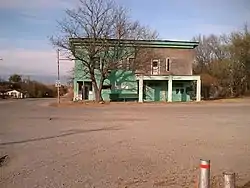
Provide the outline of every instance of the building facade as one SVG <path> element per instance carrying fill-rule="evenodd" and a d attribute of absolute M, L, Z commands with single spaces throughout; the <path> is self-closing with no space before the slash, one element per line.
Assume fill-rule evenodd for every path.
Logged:
<path fill-rule="evenodd" d="M 11 90 L 5 93 L 5 94 L 12 98 L 21 99 L 26 97 L 25 94 L 20 91 L 15 90 Z"/>
<path fill-rule="evenodd" d="M 201 99 L 201 81 L 200 76 L 193 75 L 192 68 L 195 58 L 195 49 L 198 45 L 198 42 L 180 41 L 156 40 L 147 41 L 138 41 L 142 47 L 152 54 L 149 58 L 144 60 L 141 66 L 134 71 L 132 71 L 128 68 L 124 68 L 113 70 L 111 70 L 109 77 L 104 82 L 104 86 L 102 92 L 102 96 L 105 101 L 140 101 L 138 102 L 151 101 L 184 102 L 193 100 L 200 101 Z M 94 100 L 95 98 L 91 81 L 85 74 L 81 66 L 81 62 L 75 60 L 74 85 L 74 101 L 81 100 Z M 135 59 L 132 57 L 125 60 L 128 67 Z"/>

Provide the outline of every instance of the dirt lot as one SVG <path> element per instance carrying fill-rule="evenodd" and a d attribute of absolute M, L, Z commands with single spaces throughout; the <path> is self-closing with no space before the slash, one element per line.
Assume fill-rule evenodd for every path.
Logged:
<path fill-rule="evenodd" d="M 225 102 L 190 104 L 114 104 L 98 106 L 87 106 L 48 107 L 45 100 L 25 100 L 10 102 L 0 102 L 0 157 L 6 154 L 10 157 L 0 169 L 0 187 L 9 188 L 31 188 L 40 187 L 57 188 L 61 187 L 74 188 L 135 188 L 168 187 L 173 188 L 194 187 L 197 181 L 199 158 L 210 159 L 213 187 L 218 187 L 222 172 L 231 170 L 238 174 L 237 183 L 241 187 L 250 181 L 250 100 L 244 100 L 236 102 Z"/>

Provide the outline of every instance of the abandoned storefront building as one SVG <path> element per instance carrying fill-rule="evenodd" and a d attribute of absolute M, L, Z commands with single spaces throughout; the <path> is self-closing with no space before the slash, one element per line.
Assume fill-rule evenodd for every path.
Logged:
<path fill-rule="evenodd" d="M 132 57 L 124 59 L 127 62 L 128 68 L 124 69 L 124 66 L 119 69 L 111 70 L 108 79 L 105 80 L 102 92 L 102 97 L 104 101 L 137 101 L 141 102 L 148 101 L 162 101 L 173 102 L 180 101 L 184 102 L 193 100 L 200 101 L 201 99 L 201 83 L 200 76 L 196 75 L 193 75 L 192 67 L 195 59 L 195 49 L 198 45 L 198 42 L 161 40 L 138 40 L 137 42 L 140 47 L 148 50 L 151 54 L 150 58 L 143 58 L 146 54 L 135 58 L 141 58 L 142 64 L 134 71 L 129 69 L 129 67 L 136 59 Z M 93 100 L 95 99 L 92 82 L 83 70 L 84 68 L 79 61 L 75 60 L 74 79 L 74 101 L 81 100 Z M 70 41 L 74 45 L 79 44 L 79 40 L 75 39 Z"/>

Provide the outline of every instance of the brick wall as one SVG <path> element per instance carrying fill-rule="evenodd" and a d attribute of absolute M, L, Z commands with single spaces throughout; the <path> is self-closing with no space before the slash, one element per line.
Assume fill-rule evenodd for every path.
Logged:
<path fill-rule="evenodd" d="M 151 48 L 147 49 L 150 54 L 151 57 L 146 60 L 141 64 L 144 66 L 141 66 L 139 72 L 141 72 L 149 76 L 152 72 L 151 60 L 157 60 L 160 62 L 159 65 L 159 75 L 192 75 L 192 67 L 194 60 L 194 49 L 185 49 L 165 48 Z M 169 58 L 169 71 L 167 71 L 167 58 Z"/>

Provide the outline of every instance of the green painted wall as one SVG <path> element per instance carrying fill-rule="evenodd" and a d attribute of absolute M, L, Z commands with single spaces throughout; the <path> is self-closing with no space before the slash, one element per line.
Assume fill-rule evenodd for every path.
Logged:
<path fill-rule="evenodd" d="M 113 70 L 108 78 L 104 81 L 104 85 L 112 85 L 111 89 L 103 89 L 102 92 L 102 96 L 105 101 L 110 101 L 110 95 L 112 99 L 117 100 L 124 100 L 124 98 L 129 98 L 126 100 L 134 100 L 138 98 L 137 87 L 138 89 L 138 83 L 136 79 L 135 75 L 132 71 L 118 70 Z M 85 75 L 83 69 L 82 63 L 78 61 L 77 60 L 75 64 L 74 79 L 74 93 L 78 93 L 77 81 L 92 81 L 89 79 L 89 75 Z M 95 74 L 98 83 L 99 85 L 100 79 L 100 74 L 97 70 Z M 94 89 L 92 93 L 93 94 L 89 94 L 89 98 L 90 100 L 94 100 L 95 96 L 94 95 Z"/>
<path fill-rule="evenodd" d="M 168 81 L 144 81 L 145 85 L 144 86 L 144 94 L 145 92 L 144 99 L 146 101 L 167 101 L 168 93 Z"/>
<path fill-rule="evenodd" d="M 112 71 L 108 79 L 112 87 L 110 92 L 112 101 L 113 100 L 136 100 L 138 97 L 138 83 L 136 79 L 135 74 L 131 71 L 117 70 L 113 70 L 115 71 Z"/>
<path fill-rule="evenodd" d="M 172 101 L 175 102 L 185 102 L 190 101 L 190 95 L 191 94 L 187 93 L 187 87 L 190 87 L 191 86 L 191 82 L 189 81 L 173 81 L 172 96 Z"/>
<path fill-rule="evenodd" d="M 145 82 L 145 86 L 144 93 L 145 91 L 144 100 L 147 101 L 167 101 L 168 99 L 168 81 L 143 81 Z M 190 101 L 190 94 L 185 91 L 187 91 L 186 88 L 191 86 L 191 82 L 183 81 L 177 81 L 179 82 L 173 81 L 172 92 L 172 101 L 175 102 L 181 101 L 183 102 Z"/>
<path fill-rule="evenodd" d="M 75 61 L 74 72 L 74 93 L 78 93 L 77 81 L 88 81 L 90 80 L 86 79 L 85 75 L 84 77 L 83 67 L 82 63 L 79 61 Z"/>
<path fill-rule="evenodd" d="M 138 82 L 136 79 L 135 74 L 131 71 L 117 70 L 111 72 L 110 76 L 104 81 L 104 85 L 112 85 L 111 89 L 102 89 L 102 96 L 105 101 L 113 100 L 118 101 L 138 100 Z M 144 101 L 168 101 L 168 80 L 160 81 L 162 80 L 154 81 L 144 81 Z M 175 101 L 190 101 L 190 93 L 187 93 L 187 87 L 191 87 L 191 81 L 173 81 L 172 92 L 172 99 L 175 103 Z M 75 62 L 75 67 L 74 91 L 74 92 L 78 94 L 77 81 L 90 81 L 89 76 L 84 74 L 83 68 L 81 62 Z M 94 89 L 89 95 L 89 100 L 94 100 L 95 96 L 94 95 Z M 99 73 L 96 71 L 96 76 L 98 83 L 100 77 Z"/>

